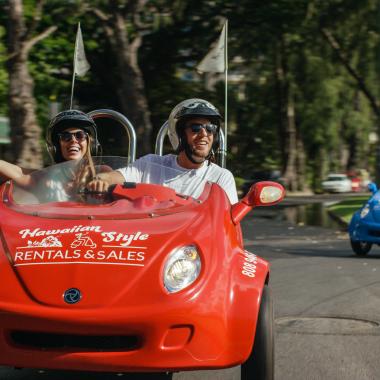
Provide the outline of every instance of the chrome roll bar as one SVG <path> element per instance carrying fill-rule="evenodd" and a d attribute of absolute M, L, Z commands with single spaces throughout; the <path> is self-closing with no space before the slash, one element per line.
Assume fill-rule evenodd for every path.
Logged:
<path fill-rule="evenodd" d="M 155 154 L 161 155 L 162 157 L 163 153 L 163 147 L 165 136 L 167 135 L 168 131 L 168 121 L 166 121 L 161 127 L 157 135 L 155 146 Z M 226 156 L 225 141 L 224 134 L 221 128 L 220 127 L 219 138 L 219 148 L 217 152 L 217 162 L 221 167 L 225 168 L 226 164 Z"/>
<path fill-rule="evenodd" d="M 100 109 L 89 112 L 88 115 L 95 120 L 98 118 L 108 118 L 114 120 L 118 122 L 123 126 L 127 133 L 129 141 L 128 162 L 130 163 L 135 161 L 136 155 L 136 134 L 134 128 L 132 124 L 127 117 L 120 113 L 116 111 L 108 109 Z"/>
<path fill-rule="evenodd" d="M 166 121 L 161 127 L 157 135 L 155 146 L 155 154 L 162 156 L 163 154 L 163 145 L 166 134 L 167 136 L 168 130 L 168 121 Z"/>

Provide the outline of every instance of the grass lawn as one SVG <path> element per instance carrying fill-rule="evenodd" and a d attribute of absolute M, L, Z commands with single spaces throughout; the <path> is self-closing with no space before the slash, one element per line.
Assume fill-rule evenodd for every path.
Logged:
<path fill-rule="evenodd" d="M 349 223 L 353 214 L 360 208 L 363 206 L 366 201 L 370 198 L 370 193 L 366 196 L 360 196 L 356 197 L 348 198 L 338 203 L 331 205 L 328 210 L 341 218 L 347 223 Z"/>

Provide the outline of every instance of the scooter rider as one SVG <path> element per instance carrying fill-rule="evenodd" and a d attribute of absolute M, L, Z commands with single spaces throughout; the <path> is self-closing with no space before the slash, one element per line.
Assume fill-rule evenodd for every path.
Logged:
<path fill-rule="evenodd" d="M 234 178 L 231 172 L 219 166 L 214 163 L 214 153 L 218 147 L 218 136 L 222 118 L 218 110 L 211 103 L 202 99 L 195 98 L 185 100 L 174 107 L 169 116 L 168 134 L 172 146 L 176 154 L 170 154 L 162 156 L 151 154 L 142 157 L 129 166 L 107 173 L 101 173 L 86 186 L 91 191 L 105 192 L 111 184 L 121 184 L 125 182 L 140 182 L 145 170 L 153 170 L 155 164 L 171 168 L 184 173 L 180 181 L 170 182 L 164 182 L 168 186 L 173 188 L 178 192 L 184 194 L 190 193 L 190 189 L 196 186 L 195 181 L 200 178 L 220 185 L 225 191 L 231 203 L 237 203 L 238 199 Z"/>

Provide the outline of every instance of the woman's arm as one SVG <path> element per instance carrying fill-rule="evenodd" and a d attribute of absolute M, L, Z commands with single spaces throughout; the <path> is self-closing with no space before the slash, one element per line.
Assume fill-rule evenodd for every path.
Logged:
<path fill-rule="evenodd" d="M 31 176 L 29 174 L 34 170 L 32 169 L 27 169 L 19 167 L 18 165 L 12 164 L 6 161 L 2 160 L 0 160 L 0 183 L 1 183 L 8 180 L 13 180 L 20 184 L 21 185 L 27 185 L 30 181 Z"/>

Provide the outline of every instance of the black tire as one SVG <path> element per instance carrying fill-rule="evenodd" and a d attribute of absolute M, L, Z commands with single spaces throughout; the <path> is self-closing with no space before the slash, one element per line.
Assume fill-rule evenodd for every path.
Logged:
<path fill-rule="evenodd" d="M 356 254 L 359 256 L 365 256 L 370 250 L 372 246 L 372 243 L 360 241 L 356 241 L 350 240 L 351 246 L 355 254 Z"/>
<path fill-rule="evenodd" d="M 274 318 L 272 294 L 269 286 L 265 285 L 263 290 L 258 319 L 254 343 L 251 354 L 250 355 L 246 362 L 241 365 L 241 380 L 274 380 Z"/>
<path fill-rule="evenodd" d="M 135 380 L 172 380 L 173 373 L 136 373 L 135 374 L 127 373 L 126 380 L 128 379 Z"/>

